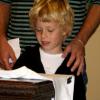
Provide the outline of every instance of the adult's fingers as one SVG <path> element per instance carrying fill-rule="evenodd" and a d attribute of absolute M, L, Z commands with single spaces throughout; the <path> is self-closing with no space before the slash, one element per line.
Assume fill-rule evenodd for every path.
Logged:
<path fill-rule="evenodd" d="M 64 57 L 65 58 L 70 52 L 71 54 L 71 46 L 69 44 L 64 50 L 62 57 Z"/>
<path fill-rule="evenodd" d="M 77 76 L 78 76 L 83 72 L 84 68 L 84 62 L 85 64 L 84 60 L 82 60 L 79 67 L 78 66 Z"/>

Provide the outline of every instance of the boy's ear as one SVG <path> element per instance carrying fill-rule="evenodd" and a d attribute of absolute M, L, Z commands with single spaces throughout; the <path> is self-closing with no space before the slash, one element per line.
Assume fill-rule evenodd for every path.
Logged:
<path fill-rule="evenodd" d="M 64 36 L 67 35 L 66 31 L 65 33 L 64 31 L 62 35 Z"/>
<path fill-rule="evenodd" d="M 68 31 L 64 32 L 63 31 L 63 36 L 69 36 L 70 32 Z"/>
<path fill-rule="evenodd" d="M 65 35 L 68 36 L 70 35 L 70 29 L 65 27 L 64 26 L 63 33 L 64 37 Z"/>

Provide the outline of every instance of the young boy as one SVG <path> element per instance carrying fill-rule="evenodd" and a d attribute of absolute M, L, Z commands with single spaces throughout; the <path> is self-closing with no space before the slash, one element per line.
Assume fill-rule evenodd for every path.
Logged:
<path fill-rule="evenodd" d="M 67 0 L 36 0 L 34 3 L 32 8 L 29 13 L 30 21 L 32 27 L 36 34 L 37 39 L 39 43 L 40 44 L 34 47 L 27 47 L 25 52 L 21 54 L 19 58 L 16 63 L 15 62 L 14 68 L 17 68 L 22 66 L 26 66 L 31 69 L 39 73 L 56 74 L 71 74 L 75 75 L 75 79 L 74 96 L 74 100 L 86 100 L 85 93 L 85 87 L 83 82 L 82 75 L 78 76 L 77 77 L 76 72 L 77 71 L 73 72 L 70 71 L 71 67 L 67 67 L 66 64 L 66 60 L 67 62 L 70 56 L 70 55 L 65 58 L 65 59 L 61 57 L 63 51 L 62 46 L 64 40 L 70 33 L 72 29 L 73 25 L 73 12 Z"/>

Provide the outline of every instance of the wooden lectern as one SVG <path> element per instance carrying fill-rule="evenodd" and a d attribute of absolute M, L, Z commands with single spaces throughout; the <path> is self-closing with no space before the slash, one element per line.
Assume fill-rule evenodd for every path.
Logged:
<path fill-rule="evenodd" d="M 53 83 L 51 81 L 35 80 L 31 80 L 15 79 L 6 79 L 8 80 L 4 79 L 0 79 L 0 100 L 51 100 L 52 97 L 54 97 L 54 90 Z"/>

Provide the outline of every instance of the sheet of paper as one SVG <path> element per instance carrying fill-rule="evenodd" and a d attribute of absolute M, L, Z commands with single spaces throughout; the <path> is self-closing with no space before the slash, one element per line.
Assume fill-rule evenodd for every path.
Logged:
<path fill-rule="evenodd" d="M 50 80 L 50 79 L 43 76 L 39 74 L 34 71 L 31 70 L 24 66 L 17 69 L 13 70 L 0 70 L 0 77 L 3 78 L 18 78 L 31 79 L 39 79 L 46 80 Z"/>
<path fill-rule="evenodd" d="M 55 100 L 73 100 L 74 86 L 74 76 L 69 76 L 71 75 L 66 76 L 68 75 L 64 76 L 62 75 L 59 77 L 55 77 L 53 80 L 53 82 L 55 90 Z M 69 80 L 70 78 L 70 82 Z M 69 81 L 69 82 L 68 83 L 68 81 Z"/>
<path fill-rule="evenodd" d="M 15 38 L 15 39 L 8 40 L 8 42 L 13 49 L 15 53 L 16 58 L 18 58 L 20 55 L 21 50 L 19 42 L 19 38 Z"/>
<path fill-rule="evenodd" d="M 18 78 L 0 78 L 0 80 L 8 81 L 12 81 L 23 82 L 28 82 L 35 83 L 39 83 L 47 80 L 35 79 L 30 79 Z"/>

